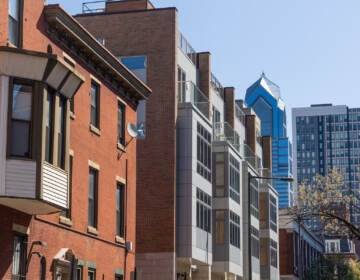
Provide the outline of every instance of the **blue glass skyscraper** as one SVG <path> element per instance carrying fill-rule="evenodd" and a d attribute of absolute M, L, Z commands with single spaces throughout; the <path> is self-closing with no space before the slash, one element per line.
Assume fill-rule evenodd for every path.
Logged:
<path fill-rule="evenodd" d="M 262 136 L 272 136 L 272 177 L 292 177 L 292 150 L 291 143 L 287 135 L 286 117 L 285 104 L 280 95 L 280 88 L 266 77 L 264 72 L 257 81 L 246 90 L 245 103 L 254 110 L 261 120 L 261 132 Z M 292 183 L 279 181 L 275 181 L 274 185 L 279 194 L 279 207 L 282 208 L 291 206 L 293 201 L 293 190 Z"/>

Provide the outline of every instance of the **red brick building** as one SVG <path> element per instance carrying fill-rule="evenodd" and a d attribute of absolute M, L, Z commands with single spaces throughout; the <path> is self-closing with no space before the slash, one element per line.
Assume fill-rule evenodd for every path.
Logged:
<path fill-rule="evenodd" d="M 76 279 L 108 279 L 129 279 L 134 272 L 135 214 L 136 192 L 136 143 L 126 131 L 127 124 L 137 122 L 136 113 L 138 102 L 149 97 L 151 91 L 125 67 L 75 20 L 57 5 L 43 6 L 44 1 L 0 0 L 0 229 L 0 279 Z"/>

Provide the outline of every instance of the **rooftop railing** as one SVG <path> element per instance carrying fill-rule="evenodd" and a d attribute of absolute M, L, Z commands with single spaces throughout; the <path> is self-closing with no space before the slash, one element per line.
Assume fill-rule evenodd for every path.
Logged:
<path fill-rule="evenodd" d="M 179 30 L 178 32 L 178 46 L 182 51 L 183 53 L 187 55 L 192 62 L 196 65 L 197 65 L 197 57 L 196 52 L 184 36 Z"/>
<path fill-rule="evenodd" d="M 186 103 L 190 103 L 194 105 L 208 120 L 209 118 L 209 104 L 210 104 L 208 99 L 204 94 L 193 82 L 189 81 L 184 81 L 186 82 L 178 82 L 178 102 L 179 104 Z"/>
<path fill-rule="evenodd" d="M 236 104 L 235 105 L 235 111 L 236 119 L 237 117 L 239 121 L 244 125 L 245 125 L 245 121 L 246 115 L 244 111 Z"/>
<path fill-rule="evenodd" d="M 83 2 L 82 7 L 82 12 L 83 14 L 90 13 L 100 13 L 105 12 L 106 1 L 102 0 L 104 1 L 97 1 Z"/>
<path fill-rule="evenodd" d="M 219 93 L 219 94 L 223 99 L 223 87 L 222 85 L 213 73 L 211 73 L 211 84 L 215 90 Z"/>

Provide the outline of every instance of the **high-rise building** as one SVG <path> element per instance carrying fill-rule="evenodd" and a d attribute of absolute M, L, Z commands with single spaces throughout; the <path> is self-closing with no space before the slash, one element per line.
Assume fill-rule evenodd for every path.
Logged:
<path fill-rule="evenodd" d="M 254 109 L 254 110 L 261 120 L 261 136 L 271 136 L 272 140 L 272 172 L 274 177 L 292 177 L 292 148 L 291 143 L 287 135 L 287 126 L 285 104 L 280 95 L 280 87 L 268 79 L 263 73 L 257 81 L 247 89 L 245 99 L 246 105 Z M 279 195 L 279 207 L 281 208 L 291 206 L 293 199 L 293 187 L 291 182 L 275 181 L 274 185 Z"/>
<path fill-rule="evenodd" d="M 174 8 L 156 8 L 147 0 L 127 1 L 107 1 L 102 10 L 92 10 L 89 2 L 83 14 L 76 16 L 77 20 L 110 49 L 112 53 L 144 80 L 153 89 L 153 95 L 142 107 L 142 114 L 146 116 L 146 136 L 138 144 L 136 270 L 138 279 L 249 279 L 260 279 L 262 273 L 268 276 L 263 279 L 278 279 L 278 239 L 277 230 L 271 229 L 269 224 L 277 224 L 277 212 L 267 216 L 267 199 L 277 206 L 277 192 L 270 188 L 270 182 L 261 180 L 263 155 L 271 152 L 271 147 L 263 143 L 260 133 L 260 121 L 253 111 L 246 113 L 235 101 L 234 88 L 222 86 L 212 72 L 210 52 L 197 53 L 178 29 L 178 11 Z M 260 250 L 263 246 L 266 250 L 263 254 L 263 260 L 260 264 Z M 262 204 L 258 202 L 260 192 L 265 193 Z M 264 222 L 260 227 L 259 212 Z M 267 241 L 260 247 L 262 238 Z M 261 213 L 261 204 L 266 208 Z M 270 263 L 270 251 L 273 257 Z"/>
<path fill-rule="evenodd" d="M 136 123 L 136 109 L 139 101 L 148 98 L 151 91 L 72 17 L 58 5 L 44 6 L 44 0 L 0 0 L 0 203 L 0 279 L 130 279 L 135 272 L 134 245 L 135 241 L 136 143 L 126 131 L 128 123 Z"/>
<path fill-rule="evenodd" d="M 360 166 L 360 108 L 349 108 L 345 105 L 319 104 L 308 107 L 292 109 L 292 120 L 294 151 L 294 167 L 296 180 L 298 184 L 307 181 L 311 183 L 315 178 L 316 174 L 325 175 L 332 169 L 337 168 L 343 175 L 344 183 L 355 192 L 359 191 L 359 178 L 358 174 Z M 352 212 L 350 208 L 352 222 L 360 224 L 360 218 L 359 214 Z"/>

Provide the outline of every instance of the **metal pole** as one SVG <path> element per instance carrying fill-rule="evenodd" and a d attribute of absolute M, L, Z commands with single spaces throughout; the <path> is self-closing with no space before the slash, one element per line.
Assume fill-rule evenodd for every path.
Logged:
<path fill-rule="evenodd" d="M 302 280 L 302 251 L 301 234 L 301 220 L 300 215 L 297 215 L 298 228 L 299 232 L 298 250 L 298 258 L 299 276 L 299 280 Z"/>
<path fill-rule="evenodd" d="M 250 183 L 251 183 L 252 176 L 248 173 L 248 246 L 249 250 L 248 251 L 249 255 L 248 259 L 249 263 L 248 268 L 249 266 L 249 272 L 248 270 L 249 276 L 249 280 L 252 280 L 252 255 L 251 248 L 252 245 L 251 240 L 251 213 L 250 215 L 251 207 L 251 202 L 250 198 L 251 192 L 251 187 Z"/>

